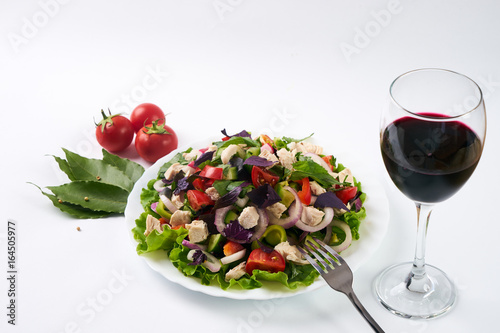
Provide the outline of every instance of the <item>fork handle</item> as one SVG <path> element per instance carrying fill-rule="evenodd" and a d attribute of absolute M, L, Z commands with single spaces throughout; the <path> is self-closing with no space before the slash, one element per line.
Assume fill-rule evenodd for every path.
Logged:
<path fill-rule="evenodd" d="M 347 296 L 356 308 L 358 311 L 365 319 L 375 332 L 382 333 L 384 333 L 384 331 L 371 316 L 361 303 L 355 294 L 354 291 L 349 291 L 351 292 L 346 293 Z"/>

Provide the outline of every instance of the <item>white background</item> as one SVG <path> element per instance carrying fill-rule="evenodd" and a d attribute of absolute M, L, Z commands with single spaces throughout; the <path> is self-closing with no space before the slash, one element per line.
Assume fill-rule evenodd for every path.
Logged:
<path fill-rule="evenodd" d="M 369 1 L 284 0 L 96 1 L 60 0 L 0 1 L 0 106 L 2 115 L 1 144 L 2 148 L 0 214 L 0 330 L 10 332 L 134 332 L 138 331 L 265 332 L 315 331 L 362 332 L 371 331 L 345 297 L 327 288 L 277 301 L 241 301 L 213 297 L 191 291 L 170 282 L 148 268 L 130 242 L 123 217 L 95 220 L 76 220 L 58 211 L 29 181 L 45 187 L 67 182 L 50 155 L 62 156 L 61 146 L 91 158 L 102 156 L 94 135 L 94 118 L 99 120 L 101 108 L 128 113 L 140 102 L 155 102 L 168 114 L 168 124 L 176 130 L 181 145 L 218 134 L 222 127 L 233 133 L 242 130 L 298 137 L 314 134 L 315 140 L 356 152 L 384 186 L 390 202 L 390 221 L 387 236 L 371 260 L 356 271 L 354 287 L 360 299 L 387 332 L 497 332 L 497 313 L 500 294 L 498 260 L 498 166 L 500 87 L 500 4 L 496 1 Z M 460 289 L 456 307 L 444 317 L 424 322 L 398 318 L 384 310 L 376 301 L 370 288 L 374 278 L 385 266 L 412 259 L 416 224 L 414 207 L 387 179 L 378 148 L 378 121 L 391 81 L 402 72 L 421 67 L 441 67 L 464 73 L 478 82 L 485 96 L 489 130 L 483 157 L 471 180 L 455 197 L 435 208 L 429 229 L 427 261 L 445 270 Z M 17 220 L 18 247 L 17 326 L 7 325 L 7 219 Z M 131 148 L 122 155 L 140 161 Z"/>

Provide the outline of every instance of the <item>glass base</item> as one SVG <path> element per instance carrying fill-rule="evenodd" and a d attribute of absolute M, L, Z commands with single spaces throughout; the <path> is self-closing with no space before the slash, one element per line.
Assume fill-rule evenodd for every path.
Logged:
<path fill-rule="evenodd" d="M 416 318 L 425 319 L 434 318 L 444 314 L 451 309 L 456 300 L 456 289 L 453 283 L 442 270 L 430 265 L 425 265 L 425 274 L 419 277 L 413 276 L 411 272 L 414 263 L 409 262 L 392 266 L 384 270 L 376 279 L 374 283 L 375 294 L 382 305 L 391 312 L 396 315 L 406 318 Z"/>

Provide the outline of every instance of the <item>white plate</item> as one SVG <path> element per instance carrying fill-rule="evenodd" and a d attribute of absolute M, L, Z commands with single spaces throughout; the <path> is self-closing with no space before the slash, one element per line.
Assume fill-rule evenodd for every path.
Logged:
<path fill-rule="evenodd" d="M 364 204 L 368 216 L 362 221 L 359 232 L 361 238 L 353 243 L 349 248 L 341 253 L 343 257 L 354 271 L 373 255 L 382 242 L 387 230 L 389 218 L 389 206 L 384 190 L 372 174 L 366 169 L 366 165 L 349 154 L 341 154 L 325 148 L 325 152 L 334 155 L 338 161 L 351 169 L 354 176 L 362 183 L 363 191 L 368 195 Z M 214 296 L 236 299 L 255 299 L 259 300 L 276 298 L 287 297 L 315 290 L 327 284 L 320 278 L 309 286 L 291 290 L 277 283 L 264 283 L 263 287 L 251 290 L 223 290 L 217 285 L 206 286 L 201 284 L 199 279 L 185 276 L 170 263 L 168 257 L 163 250 L 141 255 L 150 267 L 171 281 L 179 284 L 191 290 Z M 140 203 L 140 195 L 142 190 L 151 179 L 155 179 L 161 166 L 172 158 L 177 152 L 181 152 L 190 147 L 197 149 L 206 147 L 208 143 L 219 139 L 208 138 L 202 142 L 179 148 L 159 160 L 144 172 L 143 176 L 138 180 L 129 196 L 125 212 L 126 226 L 129 232 L 131 241 L 135 249 L 138 243 L 134 238 L 131 230 L 136 226 L 135 221 L 144 210 Z"/>

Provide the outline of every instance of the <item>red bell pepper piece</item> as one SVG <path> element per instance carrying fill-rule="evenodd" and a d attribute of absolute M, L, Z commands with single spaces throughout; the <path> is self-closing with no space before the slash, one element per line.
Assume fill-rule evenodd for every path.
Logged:
<path fill-rule="evenodd" d="M 223 179 L 223 169 L 218 167 L 214 167 L 209 165 L 206 165 L 200 173 L 199 175 L 202 177 L 219 180 L 222 179 Z"/>
<path fill-rule="evenodd" d="M 310 182 L 308 177 L 303 178 L 303 179 L 296 181 L 302 187 L 300 191 L 297 192 L 298 195 L 302 203 L 306 205 L 310 205 L 312 196 L 311 191 Z"/>

